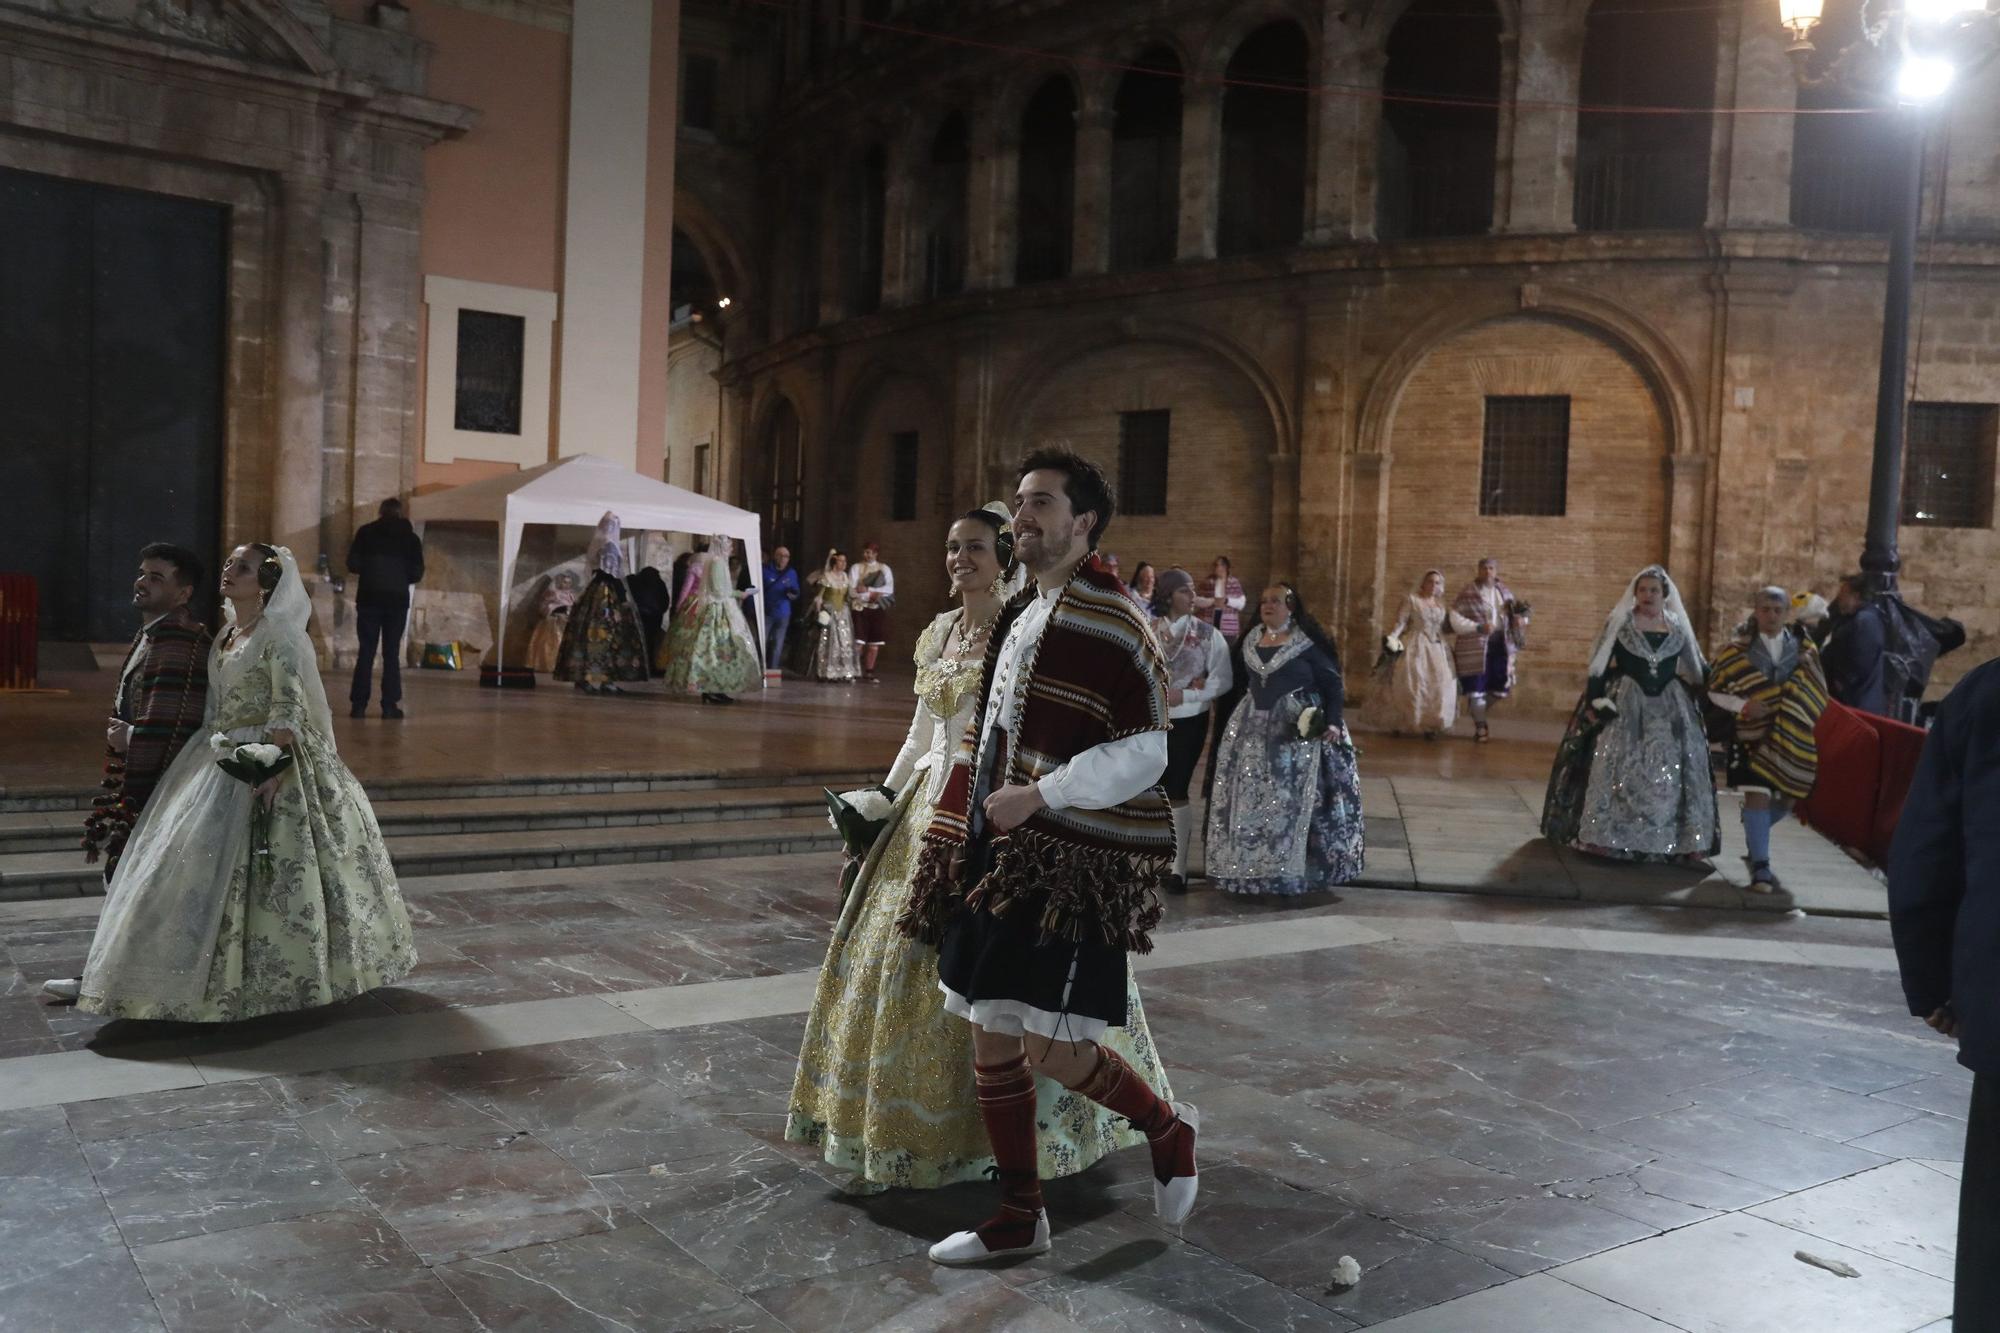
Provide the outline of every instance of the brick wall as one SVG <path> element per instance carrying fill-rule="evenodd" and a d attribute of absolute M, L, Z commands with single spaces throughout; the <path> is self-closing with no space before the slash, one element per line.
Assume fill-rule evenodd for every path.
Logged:
<path fill-rule="evenodd" d="M 1558 707 L 1574 700 L 1590 650 L 1605 615 L 1634 571 L 1665 556 L 1665 431 L 1646 382 L 1618 352 L 1592 334 L 1546 319 L 1514 317 L 1451 338 L 1429 355 L 1405 388 L 1393 421 L 1390 444 L 1386 571 L 1390 594 L 1412 587 L 1428 567 L 1442 568 L 1453 593 L 1467 581 L 1484 555 L 1498 557 L 1509 585 L 1535 608 L 1530 650 L 1520 661 L 1520 700 L 1529 706 Z M 1481 517 L 1478 497 L 1485 400 L 1488 395 L 1568 395 L 1571 400 L 1567 514 L 1560 517 Z"/>

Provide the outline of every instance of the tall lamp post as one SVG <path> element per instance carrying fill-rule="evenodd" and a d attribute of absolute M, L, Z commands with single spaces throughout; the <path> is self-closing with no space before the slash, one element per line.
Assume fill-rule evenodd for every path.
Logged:
<path fill-rule="evenodd" d="M 1893 594 L 1897 586 L 1911 302 L 1922 199 L 1925 119 L 1960 74 L 1975 71 L 2000 51 L 2000 14 L 1985 13 L 1984 0 L 1905 0 L 1871 24 L 1864 15 L 1863 37 L 1831 56 L 1824 74 L 1812 72 L 1813 34 L 1822 19 L 1823 0 L 1779 0 L 1780 20 L 1794 39 L 1788 52 L 1800 87 L 1839 86 L 1883 102 L 1898 119 L 1895 214 L 1891 225 L 1867 526 L 1860 566 L 1874 594 Z"/>

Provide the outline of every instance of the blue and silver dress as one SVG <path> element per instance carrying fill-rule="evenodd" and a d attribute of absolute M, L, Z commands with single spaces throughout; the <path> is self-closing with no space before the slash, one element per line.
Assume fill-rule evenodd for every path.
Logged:
<path fill-rule="evenodd" d="M 1215 773 L 1206 829 L 1206 869 L 1210 882 L 1231 893 L 1293 895 L 1327 890 L 1358 878 L 1365 864 L 1365 829 L 1354 750 L 1343 717 L 1344 691 L 1339 666 L 1330 654 L 1302 632 L 1275 649 L 1248 642 L 1258 632 L 1253 626 L 1239 648 L 1245 691 L 1229 715 L 1212 761 Z M 1324 737 L 1310 741 L 1300 738 L 1300 714 L 1314 705 L 1323 709 L 1330 726 Z"/>
<path fill-rule="evenodd" d="M 1661 631 L 1641 631 L 1628 616 L 1618 633 L 1603 674 L 1589 679 L 1556 756 L 1546 796 L 1542 827 L 1549 840 L 1597 855 L 1635 861 L 1667 861 L 1713 856 L 1720 846 L 1718 810 L 1698 696 L 1704 676 L 1684 632 L 1677 626 Z M 1606 697 L 1616 708 L 1614 717 L 1593 718 L 1592 701 Z"/>

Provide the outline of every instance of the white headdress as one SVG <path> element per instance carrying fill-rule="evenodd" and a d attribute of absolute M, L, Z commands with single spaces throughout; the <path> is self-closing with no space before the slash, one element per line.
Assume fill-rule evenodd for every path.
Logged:
<path fill-rule="evenodd" d="M 284 657 L 300 681 L 306 710 L 304 721 L 318 731 L 330 748 L 334 743 L 332 717 L 318 668 L 316 651 L 310 636 L 311 602 L 303 584 L 294 555 L 286 546 L 272 548 L 281 573 L 252 632 L 265 642 L 267 654 Z M 235 604 L 225 600 L 224 619 L 231 626 L 236 622 Z"/>
<path fill-rule="evenodd" d="M 1704 662 L 1693 626 L 1687 615 L 1676 585 L 1663 566 L 1652 564 L 1641 570 L 1631 579 L 1623 595 L 1613 608 L 1596 642 L 1590 661 L 1588 674 L 1592 677 L 1601 676 L 1606 669 L 1620 633 L 1631 617 L 1636 604 L 1636 585 L 1642 578 L 1653 577 L 1661 583 L 1665 593 L 1663 612 L 1666 621 L 1681 632 L 1692 668 L 1697 672 L 1704 670 Z"/>

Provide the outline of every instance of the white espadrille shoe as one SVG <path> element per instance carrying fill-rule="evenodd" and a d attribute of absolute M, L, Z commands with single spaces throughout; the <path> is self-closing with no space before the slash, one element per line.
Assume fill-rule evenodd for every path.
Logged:
<path fill-rule="evenodd" d="M 1188 1136 L 1185 1146 L 1176 1145 L 1178 1159 L 1169 1178 L 1162 1183 L 1155 1168 L 1154 1193 L 1157 1217 L 1169 1227 L 1179 1227 L 1193 1210 L 1199 1187 L 1199 1178 L 1195 1160 L 1196 1141 L 1199 1134 L 1200 1119 L 1198 1110 L 1190 1103 L 1178 1102 L 1171 1103 L 1178 1119 L 1177 1130 L 1184 1125 Z"/>
<path fill-rule="evenodd" d="M 932 1262 L 946 1266 L 972 1266 L 1004 1259 L 1045 1254 L 1051 1249 L 1051 1231 L 1046 1210 L 1038 1210 L 1032 1237 L 1026 1244 L 1006 1248 L 990 1249 L 977 1230 L 960 1231 L 933 1245 L 928 1252 Z"/>

